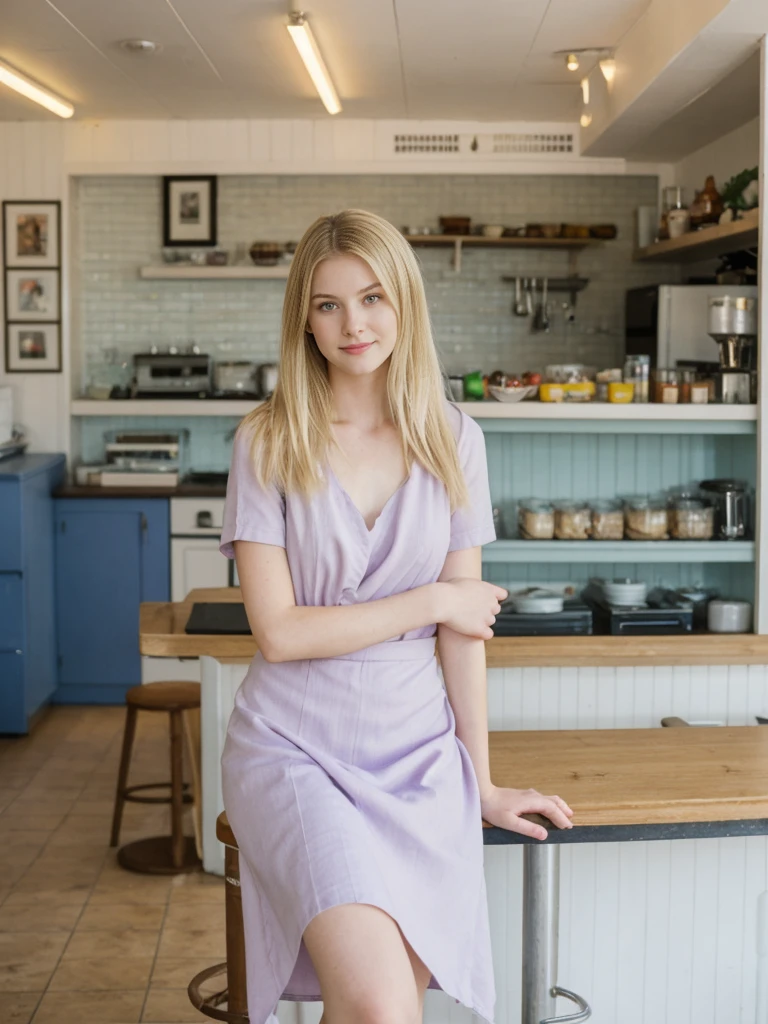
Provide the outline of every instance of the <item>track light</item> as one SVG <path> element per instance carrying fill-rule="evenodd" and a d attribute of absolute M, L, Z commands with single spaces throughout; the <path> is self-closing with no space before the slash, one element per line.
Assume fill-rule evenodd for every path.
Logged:
<path fill-rule="evenodd" d="M 580 65 L 578 56 L 574 53 L 568 53 L 566 57 L 566 68 L 570 71 L 574 71 L 578 70 Z"/>
<path fill-rule="evenodd" d="M 585 106 L 589 104 L 590 93 L 589 82 L 588 77 L 583 77 L 580 84 L 581 85 L 583 102 Z"/>
<path fill-rule="evenodd" d="M 583 129 L 589 127 L 592 122 L 592 115 L 588 113 L 582 113 L 580 117 L 580 125 Z"/>
<path fill-rule="evenodd" d="M 609 86 L 613 83 L 616 72 L 616 62 L 614 58 L 610 57 L 610 58 L 601 59 L 599 63 L 600 68 L 606 81 Z"/>
<path fill-rule="evenodd" d="M 335 114 L 341 111 L 341 104 L 319 49 L 303 12 L 290 12 L 290 22 L 287 26 L 290 35 L 309 73 L 315 87 L 323 103 L 330 114 Z"/>
<path fill-rule="evenodd" d="M 24 96 L 63 118 L 71 118 L 74 112 L 74 108 L 71 104 L 45 89 L 36 83 L 12 69 L 0 61 L 0 82 Z"/>

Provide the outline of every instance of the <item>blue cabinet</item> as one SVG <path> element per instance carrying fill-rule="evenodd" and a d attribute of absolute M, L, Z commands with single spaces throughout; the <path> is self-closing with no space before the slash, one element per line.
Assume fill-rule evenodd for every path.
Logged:
<path fill-rule="evenodd" d="M 62 482 L 65 470 L 64 455 L 33 454 L 0 461 L 0 733 L 27 733 L 31 717 L 52 697 L 57 684 L 56 667 L 54 588 L 54 535 L 52 490 Z"/>
<path fill-rule="evenodd" d="M 58 649 L 58 688 L 54 699 L 58 703 L 122 704 L 126 689 L 141 682 L 141 663 L 138 645 L 139 606 L 142 601 L 168 601 L 170 588 L 169 539 L 169 500 L 161 498 L 57 498 L 55 504 L 56 566 L 56 626 Z"/>

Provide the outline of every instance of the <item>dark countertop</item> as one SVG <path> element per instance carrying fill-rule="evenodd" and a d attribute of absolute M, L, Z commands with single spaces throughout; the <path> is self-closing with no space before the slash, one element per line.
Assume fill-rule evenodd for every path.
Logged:
<path fill-rule="evenodd" d="M 121 487 L 83 486 L 72 484 L 63 484 L 52 493 L 55 498 L 173 498 L 190 498 L 199 497 L 204 498 L 225 497 L 227 488 L 223 485 L 183 484 L 173 487 Z"/>
<path fill-rule="evenodd" d="M 4 477 L 11 478 L 27 477 L 64 463 L 66 457 L 61 453 L 35 453 L 31 454 L 22 454 L 0 460 L 0 479 Z"/>

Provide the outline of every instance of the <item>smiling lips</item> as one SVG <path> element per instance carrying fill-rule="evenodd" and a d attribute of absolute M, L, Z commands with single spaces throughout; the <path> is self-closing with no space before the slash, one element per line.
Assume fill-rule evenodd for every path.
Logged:
<path fill-rule="evenodd" d="M 358 344 L 345 347 L 342 350 L 348 353 L 353 354 L 357 354 L 362 352 L 368 349 L 374 343 L 365 343 L 361 344 Z"/>

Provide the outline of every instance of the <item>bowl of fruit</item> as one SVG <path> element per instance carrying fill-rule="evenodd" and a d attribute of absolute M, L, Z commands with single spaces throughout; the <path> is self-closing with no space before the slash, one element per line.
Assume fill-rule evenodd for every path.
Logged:
<path fill-rule="evenodd" d="M 513 375 L 508 376 L 499 372 L 489 376 L 489 394 L 496 400 L 503 402 L 512 403 L 536 397 L 541 379 L 541 374 L 534 372 L 526 372 L 520 377 Z"/>

